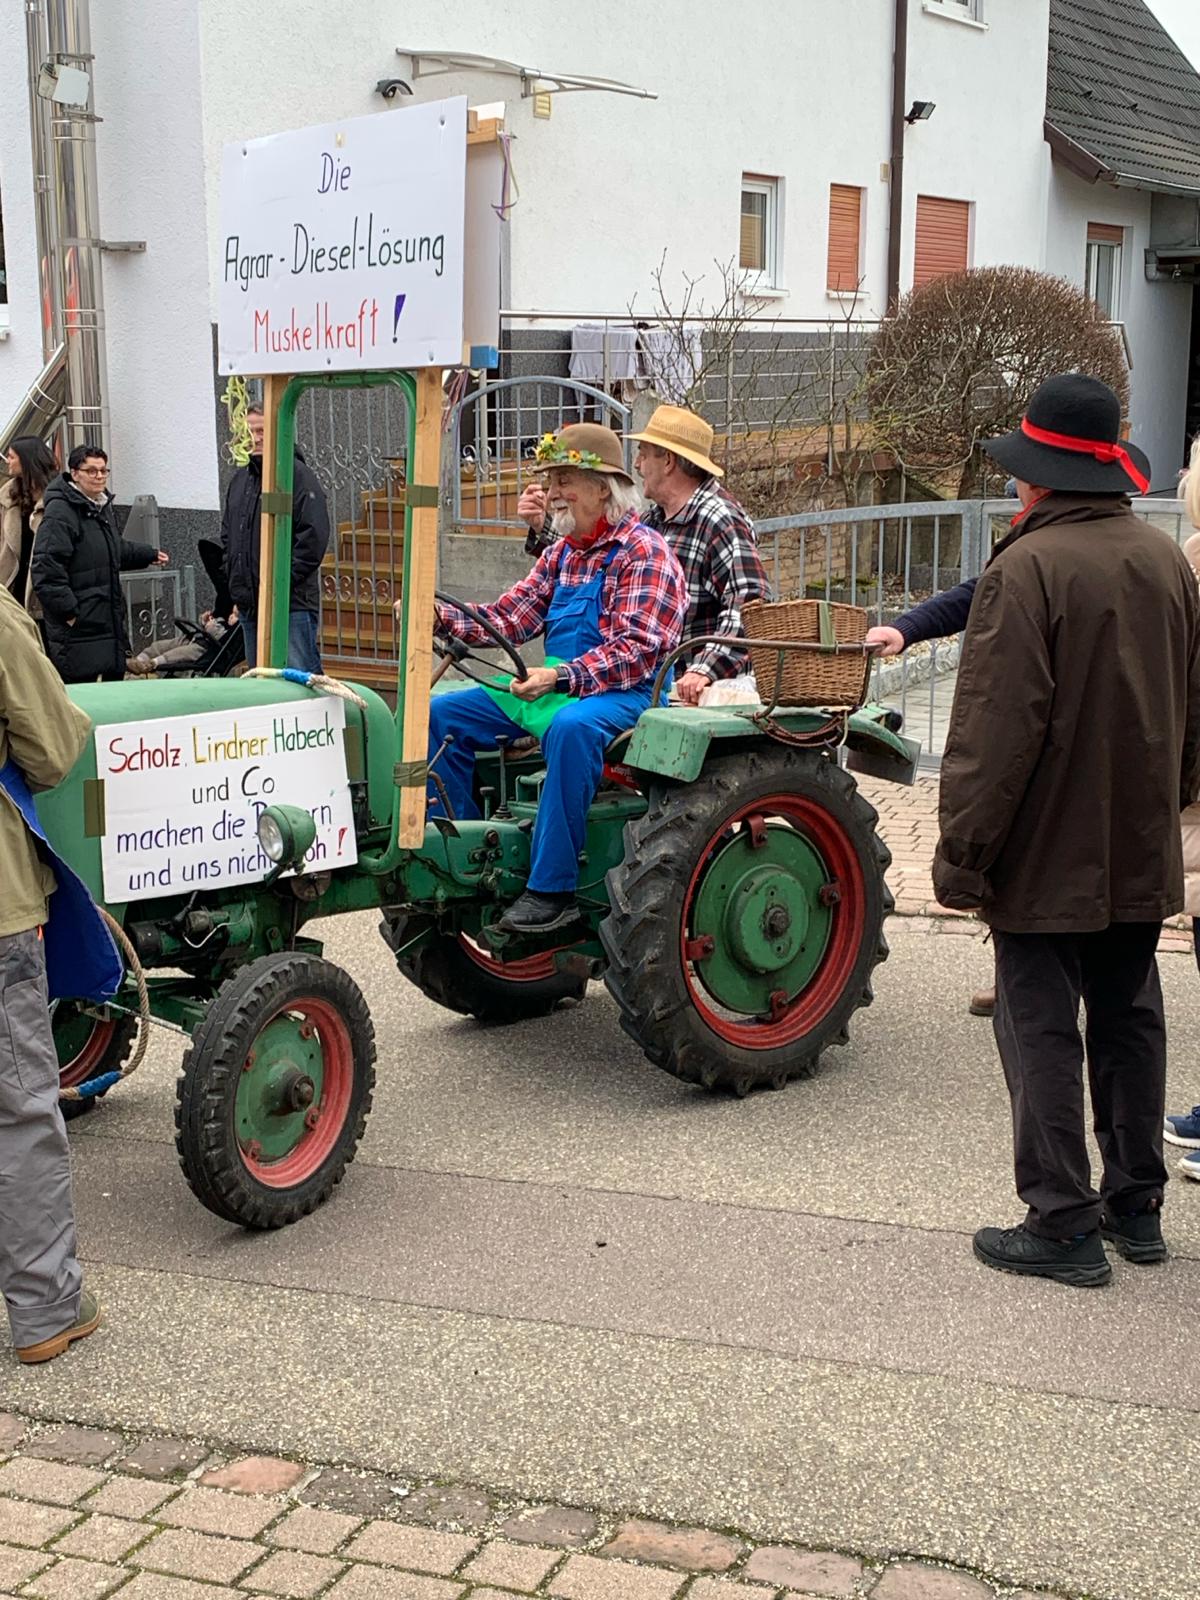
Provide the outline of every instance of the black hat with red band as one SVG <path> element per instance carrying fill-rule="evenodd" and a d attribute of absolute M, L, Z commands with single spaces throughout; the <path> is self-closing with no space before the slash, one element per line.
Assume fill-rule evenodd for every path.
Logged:
<path fill-rule="evenodd" d="M 1151 464 L 1143 452 L 1120 437 L 1121 404 L 1114 390 L 1098 379 L 1072 374 L 1052 377 L 1038 387 L 1031 399 L 1021 429 L 984 443 L 983 450 L 1018 480 L 1049 490 L 1086 494 L 1146 494 L 1150 488 Z"/>

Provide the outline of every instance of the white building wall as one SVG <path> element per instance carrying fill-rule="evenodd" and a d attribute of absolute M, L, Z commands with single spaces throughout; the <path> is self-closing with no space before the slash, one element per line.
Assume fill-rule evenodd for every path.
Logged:
<path fill-rule="evenodd" d="M 164 506 L 215 507 L 217 491 L 211 345 L 221 261 L 218 215 L 219 152 L 226 141 L 354 115 L 404 116 L 402 97 L 388 105 L 373 91 L 377 79 L 411 74 L 398 45 L 495 55 L 542 69 L 618 78 L 656 92 L 653 102 L 595 92 L 555 95 L 550 120 L 537 120 L 516 79 L 472 72 L 414 82 L 418 100 L 465 92 L 474 104 L 505 100 L 519 194 L 508 233 L 507 304 L 579 317 L 653 310 L 654 273 L 665 252 L 668 298 L 679 306 L 684 275 L 701 278 L 699 296 L 710 302 L 721 293 L 719 264 L 736 261 L 742 172 L 779 177 L 783 196 L 780 291 L 759 304 L 760 313 L 817 321 L 844 310 L 825 290 L 829 182 L 856 184 L 866 190 L 863 315 L 879 314 L 885 305 L 892 40 L 892 0 L 794 0 L 771 9 L 732 7 L 720 0 L 612 0 L 599 25 L 581 29 L 576 9 L 535 0 L 413 0 L 387 7 L 346 0 L 194 0 L 149 8 L 140 0 L 93 0 L 102 224 L 108 238 L 146 238 L 147 254 L 105 260 L 115 466 L 122 495 L 153 491 Z M 1095 192 L 1053 173 L 1042 136 L 1049 0 L 984 0 L 985 28 L 954 19 L 937 0 L 910 0 L 908 98 L 936 101 L 934 117 L 906 131 L 904 286 L 911 282 L 916 197 L 923 192 L 973 203 L 973 264 L 1013 261 L 1082 277 L 1086 220 L 1131 219 L 1129 324 L 1134 356 L 1134 434 L 1152 450 L 1158 480 L 1173 471 L 1186 379 L 1189 291 L 1140 279 L 1149 197 Z M 0 158 L 10 276 L 11 336 L 0 348 L 0 406 L 14 407 L 41 364 L 27 115 L 24 93 L 0 96 Z M 21 8 L 0 6 L 0 45 L 18 83 L 24 48 Z"/>
<path fill-rule="evenodd" d="M 1152 487 L 1157 491 L 1172 489 L 1184 460 L 1184 426 L 1191 330 L 1193 289 L 1189 283 L 1147 282 L 1143 265 L 1149 236 L 1152 197 L 1148 193 L 1101 184 L 1088 184 L 1056 163 L 1051 173 L 1046 269 L 1082 286 L 1086 277 L 1087 226 L 1090 222 L 1111 224 L 1126 230 L 1122 254 L 1121 311 L 1132 359 L 1130 413 L 1130 436 L 1149 456 L 1153 469 Z"/>
<path fill-rule="evenodd" d="M 0 417 L 7 419 L 16 409 L 43 365 L 39 282 L 35 239 L 35 213 L 28 99 L 25 87 L 25 19 L 22 5 L 0 6 L 0 60 L 5 63 L 4 93 L 0 94 L 0 202 L 3 206 L 8 297 L 8 307 L 0 309 L 0 317 L 7 325 L 8 340 L 0 343 Z"/>
<path fill-rule="evenodd" d="M 1045 108 L 1049 31 L 1049 0 L 983 0 L 983 28 L 951 15 L 960 8 L 938 4 L 938 0 L 910 0 L 908 99 L 934 101 L 937 108 L 929 121 L 912 124 L 906 133 L 904 231 L 902 288 L 912 284 L 917 196 L 923 194 L 972 203 L 971 265 L 1042 265 L 1046 220 Z"/>
<path fill-rule="evenodd" d="M 145 4 L 145 0 L 108 0 L 91 6 L 97 109 L 103 120 L 96 130 L 101 225 L 108 240 L 146 240 L 145 254 L 105 254 L 103 265 L 114 488 L 121 499 L 152 492 L 162 507 L 211 510 L 218 506 L 218 479 L 203 172 L 199 32 L 195 6 Z"/>

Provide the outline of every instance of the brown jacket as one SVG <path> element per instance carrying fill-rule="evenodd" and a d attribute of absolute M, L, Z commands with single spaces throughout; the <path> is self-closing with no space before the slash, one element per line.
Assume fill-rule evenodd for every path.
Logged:
<path fill-rule="evenodd" d="M 1123 498 L 1053 493 L 1032 507 L 1001 545 L 976 589 L 964 642 L 941 780 L 940 839 L 934 866 L 934 892 L 944 906 L 980 909 L 983 920 L 1006 932 L 1094 932 L 1115 921 L 1157 921 L 1183 907 L 1183 874 L 1179 819 L 1200 783 L 1200 601 L 1193 569 L 1173 541 L 1137 517 Z"/>
<path fill-rule="evenodd" d="M 34 793 L 57 785 L 70 771 L 86 745 L 91 727 L 90 719 L 70 701 L 62 681 L 46 657 L 34 622 L 6 589 L 0 587 L 0 766 L 10 758 L 18 765 Z M 40 858 L 35 843 L 19 811 L 6 793 L 0 790 L 0 937 L 30 930 L 46 921 L 48 895 L 55 889 L 53 874 Z"/>
<path fill-rule="evenodd" d="M 22 538 L 22 520 L 16 479 L 8 478 L 0 487 L 0 586 L 9 589 L 19 570 Z M 42 616 L 42 608 L 32 587 L 32 561 L 27 570 L 24 596 L 17 596 L 35 618 Z M 35 537 L 45 511 L 42 499 L 39 495 L 29 518 L 31 532 Z"/>
<path fill-rule="evenodd" d="M 1185 878 L 1184 911 L 1194 918 L 1200 918 L 1200 804 L 1193 804 L 1184 811 L 1182 818 L 1182 842 Z M 1200 580 L 1200 531 L 1190 537 L 1183 546 L 1184 553 Z"/>

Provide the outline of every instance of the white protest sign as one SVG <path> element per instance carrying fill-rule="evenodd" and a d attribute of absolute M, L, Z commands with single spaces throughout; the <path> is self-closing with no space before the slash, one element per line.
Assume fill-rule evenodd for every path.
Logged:
<path fill-rule="evenodd" d="M 175 893 L 261 881 L 274 867 L 257 842 L 257 819 L 269 804 L 300 806 L 312 813 L 318 830 L 305 864 L 318 871 L 355 863 L 357 854 L 344 747 L 345 705 L 337 698 L 320 698 L 104 726 L 95 731 L 97 775 L 104 783 L 105 831 L 101 840 L 105 901 L 116 904 Z"/>
<path fill-rule="evenodd" d="M 261 374 L 457 365 L 462 362 L 467 102 L 461 97 L 227 145 L 223 152 L 220 208 L 219 368 L 222 373 Z"/>

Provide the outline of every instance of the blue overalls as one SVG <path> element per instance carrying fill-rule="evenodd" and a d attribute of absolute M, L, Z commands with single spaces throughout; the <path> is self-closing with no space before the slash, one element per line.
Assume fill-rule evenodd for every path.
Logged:
<path fill-rule="evenodd" d="M 58 886 L 50 899 L 44 939 L 48 992 L 50 1000 L 69 998 L 102 1002 L 115 996 L 123 978 L 123 965 L 112 936 L 84 883 L 69 866 L 54 853 L 39 822 L 31 793 L 21 769 L 10 759 L 0 766 L 0 788 L 11 800 L 42 847 L 39 853 L 51 868 Z"/>
<path fill-rule="evenodd" d="M 547 769 L 531 843 L 530 891 L 545 894 L 574 893 L 578 882 L 578 858 L 584 847 L 587 814 L 601 780 L 604 748 L 620 733 L 632 727 L 651 700 L 652 678 L 634 689 L 609 691 L 582 697 L 556 696 L 562 702 L 539 737 Z M 457 818 L 479 818 L 472 792 L 475 753 L 495 746 L 496 737 L 520 738 L 532 730 L 522 715 L 541 706 L 541 701 L 525 702 L 501 689 L 479 688 L 434 697 L 430 720 L 430 759 L 450 732 L 455 739 L 436 765 Z M 604 578 L 621 545 L 614 543 L 597 575 L 582 584 L 556 586 L 544 625 L 547 662 L 574 660 L 603 643 L 600 623 Z M 440 797 L 430 787 L 430 814 L 441 814 Z"/>

